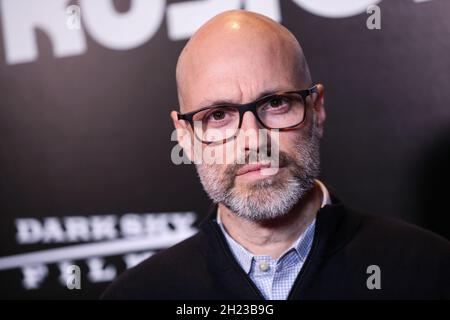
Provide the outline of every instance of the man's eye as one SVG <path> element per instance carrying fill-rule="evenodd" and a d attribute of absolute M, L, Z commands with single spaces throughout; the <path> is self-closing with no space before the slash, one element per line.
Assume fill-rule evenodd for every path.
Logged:
<path fill-rule="evenodd" d="M 289 105 L 289 101 L 286 99 L 282 97 L 278 97 L 271 99 L 269 102 L 269 107 L 273 109 L 274 109 Z"/>
<path fill-rule="evenodd" d="M 273 107 L 277 107 L 281 105 L 282 105 L 282 99 L 278 98 L 275 98 L 270 101 L 270 106 Z"/>
<path fill-rule="evenodd" d="M 206 121 L 215 121 L 217 122 L 225 120 L 227 118 L 227 114 L 226 110 L 213 110 L 215 111 L 211 111 L 208 115 L 207 113 L 206 118 L 205 116 Z"/>
<path fill-rule="evenodd" d="M 225 116 L 225 112 L 221 111 L 214 111 L 210 116 L 214 119 L 212 120 L 217 120 L 215 121 L 222 120 Z"/>

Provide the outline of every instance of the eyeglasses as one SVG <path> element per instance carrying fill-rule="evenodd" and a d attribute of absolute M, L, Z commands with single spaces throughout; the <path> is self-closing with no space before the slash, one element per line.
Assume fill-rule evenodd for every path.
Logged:
<path fill-rule="evenodd" d="M 306 96 L 318 92 L 316 84 L 308 89 L 303 90 L 285 91 L 276 93 L 262 97 L 250 103 L 244 104 L 224 104 L 205 107 L 192 112 L 177 115 L 178 120 L 185 120 L 189 122 L 197 139 L 206 144 L 215 143 L 223 143 L 235 137 L 240 129 L 242 124 L 244 114 L 248 111 L 252 112 L 261 125 L 267 129 L 273 129 L 286 130 L 294 128 L 300 125 L 305 120 Z"/>

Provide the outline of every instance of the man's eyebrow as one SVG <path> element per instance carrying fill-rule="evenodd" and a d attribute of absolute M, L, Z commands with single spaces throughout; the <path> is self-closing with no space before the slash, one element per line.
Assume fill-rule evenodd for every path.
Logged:
<path fill-rule="evenodd" d="M 198 110 L 207 107 L 219 105 L 240 105 L 241 103 L 228 99 L 219 99 L 215 100 L 205 99 L 202 104 L 199 105 L 202 106 L 196 109 Z M 255 101 L 266 96 L 267 96 L 283 91 L 289 91 L 287 90 L 279 89 L 275 89 L 273 90 L 267 90 L 263 92 L 262 92 L 254 99 L 251 101 Z"/>

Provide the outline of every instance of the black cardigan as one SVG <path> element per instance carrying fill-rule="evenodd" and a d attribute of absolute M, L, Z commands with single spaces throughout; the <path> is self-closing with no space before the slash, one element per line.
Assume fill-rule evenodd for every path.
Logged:
<path fill-rule="evenodd" d="M 426 230 L 389 218 L 358 213 L 346 206 L 332 194 L 332 203 L 318 210 L 314 239 L 310 253 L 287 299 L 450 299 L 450 242 Z M 209 215 L 200 225 L 200 232 L 172 247 L 154 255 L 135 267 L 124 272 L 103 294 L 102 299 L 264 299 L 257 288 L 235 260 L 218 225 L 214 220 L 217 206 L 213 206 Z M 368 289 L 366 282 L 371 273 L 366 273 L 369 265 L 378 265 L 381 272 L 381 289 Z"/>

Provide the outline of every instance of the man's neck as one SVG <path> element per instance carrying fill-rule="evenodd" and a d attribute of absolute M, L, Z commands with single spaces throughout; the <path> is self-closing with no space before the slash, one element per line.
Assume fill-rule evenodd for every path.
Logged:
<path fill-rule="evenodd" d="M 320 209 L 322 200 L 322 193 L 319 186 L 316 183 L 313 188 L 309 191 L 301 201 L 299 201 L 289 213 L 279 218 L 261 221 L 253 221 L 239 217 L 222 204 L 219 204 L 219 214 L 223 225 L 232 238 L 252 253 L 256 255 L 268 255 L 275 259 L 279 258 L 294 242 L 306 229 L 314 219 L 318 210 Z"/>

